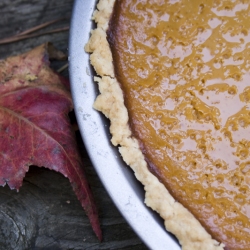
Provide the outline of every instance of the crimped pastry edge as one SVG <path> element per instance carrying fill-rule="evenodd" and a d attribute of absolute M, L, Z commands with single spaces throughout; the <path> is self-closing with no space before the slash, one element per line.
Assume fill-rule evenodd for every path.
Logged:
<path fill-rule="evenodd" d="M 132 135 L 128 123 L 129 118 L 127 110 L 124 104 L 123 93 L 117 80 L 114 73 L 113 62 L 111 51 L 106 36 L 106 32 L 108 27 L 108 23 L 114 6 L 115 0 L 100 0 L 93 15 L 93 19 L 97 24 L 97 28 L 91 31 L 91 36 L 88 42 L 85 46 L 85 50 L 90 53 L 90 60 L 98 76 L 93 79 L 98 83 L 100 92 L 94 104 L 94 108 L 102 112 L 111 122 L 110 130 L 112 137 L 111 141 L 115 146 L 119 146 L 119 150 L 124 160 L 133 170 L 137 179 L 144 185 L 145 195 L 145 204 L 160 214 L 164 221 L 166 229 L 172 233 L 178 238 L 183 250 L 216 250 L 223 249 L 224 245 L 211 238 L 211 235 L 207 233 L 200 223 L 189 211 L 173 198 L 165 187 L 147 168 L 147 164 L 141 151 L 137 140 Z"/>

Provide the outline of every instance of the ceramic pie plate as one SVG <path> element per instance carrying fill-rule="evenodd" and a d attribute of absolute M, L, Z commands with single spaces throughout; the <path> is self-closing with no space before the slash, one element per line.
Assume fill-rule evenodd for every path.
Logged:
<path fill-rule="evenodd" d="M 166 232 L 161 218 L 144 204 L 144 191 L 142 185 L 136 180 L 132 171 L 122 160 L 116 147 L 112 146 L 110 141 L 109 122 L 101 113 L 93 109 L 93 104 L 98 94 L 97 84 L 93 82 L 94 71 L 89 62 L 89 54 L 84 51 L 84 46 L 87 42 L 90 36 L 90 30 L 93 29 L 95 24 L 91 21 L 91 17 L 96 5 L 96 1 L 86 0 L 75 0 L 72 16 L 70 31 L 69 46 L 69 63 L 71 88 L 76 115 L 81 135 L 90 158 L 95 169 L 100 179 L 112 200 L 128 223 L 146 245 L 151 249 L 156 249 L 181 250 L 180 246 L 174 237 Z"/>

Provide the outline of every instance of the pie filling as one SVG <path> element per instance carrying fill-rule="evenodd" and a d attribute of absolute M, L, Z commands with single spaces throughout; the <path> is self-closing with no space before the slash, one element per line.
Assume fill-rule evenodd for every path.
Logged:
<path fill-rule="evenodd" d="M 225 244 L 227 249 L 250 249 L 250 188 L 250 158 L 249 154 L 250 142 L 250 112 L 249 108 L 250 94 L 250 4 L 243 0 L 228 1 L 210 0 L 205 1 L 181 0 L 144 1 L 140 0 L 119 0 L 115 4 L 107 33 L 114 62 L 115 74 L 121 86 L 129 116 L 129 123 L 133 136 L 138 140 L 150 170 L 167 188 L 174 198 L 186 207 L 215 239 Z"/>

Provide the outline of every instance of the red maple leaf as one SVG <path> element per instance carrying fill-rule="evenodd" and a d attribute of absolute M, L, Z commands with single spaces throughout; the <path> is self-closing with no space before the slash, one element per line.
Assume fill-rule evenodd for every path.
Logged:
<path fill-rule="evenodd" d="M 48 50 L 51 50 L 52 45 L 47 43 L 19 56 L 12 57 L 0 62 L 0 185 L 3 186 L 7 183 L 11 189 L 20 189 L 23 179 L 30 165 L 34 165 L 44 167 L 59 172 L 69 179 L 74 191 L 86 212 L 89 218 L 94 231 L 100 240 L 102 237 L 96 207 L 83 170 L 83 165 L 78 151 L 74 133 L 69 119 L 68 114 L 73 108 L 72 100 L 70 93 L 64 85 L 65 81 L 49 67 L 49 55 Z"/>

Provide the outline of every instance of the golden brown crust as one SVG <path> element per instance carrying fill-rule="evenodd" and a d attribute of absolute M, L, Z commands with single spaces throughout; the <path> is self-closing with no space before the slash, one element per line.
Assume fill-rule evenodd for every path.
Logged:
<path fill-rule="evenodd" d="M 164 220 L 166 229 L 176 235 L 181 245 L 183 250 L 214 250 L 223 249 L 223 245 L 212 239 L 211 237 L 189 211 L 180 204 L 174 200 L 165 187 L 148 169 L 138 143 L 136 139 L 132 137 L 128 124 L 128 113 L 124 103 L 123 94 L 118 82 L 114 75 L 113 65 L 111 52 L 106 37 L 106 32 L 115 0 L 100 0 L 94 13 L 93 18 L 97 24 L 97 29 L 94 30 L 89 41 L 85 46 L 85 50 L 91 54 L 91 63 L 100 77 L 95 77 L 94 81 L 98 82 L 100 93 L 94 104 L 94 108 L 102 112 L 105 116 L 109 118 L 111 122 L 110 131 L 112 135 L 112 142 L 115 146 L 119 145 L 119 150 L 124 160 L 133 170 L 137 179 L 144 185 L 145 193 L 145 204 L 159 213 Z"/>

